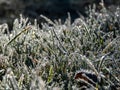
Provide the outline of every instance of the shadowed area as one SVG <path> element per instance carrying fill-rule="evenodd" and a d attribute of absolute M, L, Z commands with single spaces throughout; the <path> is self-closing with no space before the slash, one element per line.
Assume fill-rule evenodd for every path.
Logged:
<path fill-rule="evenodd" d="M 44 21 L 39 17 L 41 13 L 42 14 L 53 20 L 56 19 L 61 18 L 59 19 L 65 20 L 67 17 L 67 12 L 70 12 L 72 20 L 73 20 L 78 17 L 79 17 L 78 12 L 79 12 L 85 16 L 86 15 L 85 12 L 86 9 L 84 8 L 87 7 L 89 5 L 91 5 L 95 3 L 96 3 L 98 7 L 99 3 L 102 0 L 0 0 L 0 24 L 4 23 L 8 23 L 11 29 L 13 20 L 18 17 L 19 17 L 19 14 L 23 14 L 25 17 L 29 17 L 31 19 L 29 20 L 34 20 L 36 18 L 40 24 L 41 21 Z M 104 0 L 106 6 L 113 5 L 118 5 L 119 7 L 120 3 L 120 0 Z"/>

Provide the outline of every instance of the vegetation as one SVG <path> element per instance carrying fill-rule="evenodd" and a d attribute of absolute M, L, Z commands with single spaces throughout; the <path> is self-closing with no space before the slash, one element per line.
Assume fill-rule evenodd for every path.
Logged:
<path fill-rule="evenodd" d="M 63 24 L 60 19 L 52 21 L 45 16 L 41 15 L 42 18 L 46 20 L 46 23 L 41 23 L 42 27 L 40 28 L 38 24 L 36 19 L 32 25 L 28 19 L 20 15 L 20 19 L 15 19 L 13 25 L 13 30 L 9 31 L 7 24 L 0 25 L 0 80 L 1 78 L 0 85 L 0 90 L 8 90 L 6 89 L 15 90 L 41 90 L 48 89 L 53 90 L 51 89 L 60 90 L 74 90 L 82 88 L 78 80 L 74 78 L 76 73 L 80 70 L 87 70 L 92 72 L 96 75 L 99 80 L 97 82 L 95 87 L 85 86 L 93 89 L 92 90 L 96 89 L 103 90 L 111 90 L 120 88 L 120 75 L 119 77 L 120 71 L 120 25 L 120 9 L 116 7 L 116 11 L 114 13 L 109 11 L 104 7 L 98 12 L 94 5 L 92 8 L 90 7 L 87 13 L 89 17 L 85 17 L 80 14 L 80 18 L 77 18 L 72 24 L 70 15 L 68 12 L 68 17 Z"/>

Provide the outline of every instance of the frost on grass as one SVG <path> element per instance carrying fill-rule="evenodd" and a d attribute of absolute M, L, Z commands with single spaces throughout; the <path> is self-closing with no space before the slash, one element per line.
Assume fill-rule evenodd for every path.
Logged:
<path fill-rule="evenodd" d="M 40 28 L 36 19 L 32 25 L 28 18 L 24 18 L 21 14 L 19 19 L 15 19 L 13 23 L 13 29 L 10 33 L 7 24 L 0 25 L 0 60 L 2 66 L 5 66 L 0 68 L 0 76 L 1 80 L 0 85 L 0 89 L 13 89 L 17 90 L 22 89 L 26 90 L 31 89 L 37 90 L 50 89 L 76 89 L 81 88 L 81 84 L 75 80 L 74 81 L 74 76 L 77 71 L 82 69 L 94 72 L 98 78 L 101 78 L 100 82 L 98 82 L 95 88 L 104 88 L 102 89 L 118 88 L 120 83 L 119 71 L 120 69 L 120 30 L 120 17 L 118 13 L 120 13 L 120 8 L 116 9 L 115 13 L 112 13 L 105 9 L 105 8 L 99 12 L 94 8 L 89 8 L 88 17 L 81 16 L 72 23 L 69 12 L 68 17 L 63 24 L 60 19 L 52 21 L 48 18 L 42 15 L 40 16 L 46 20 L 46 23 L 41 23 L 42 27 Z M 87 86 L 82 86 L 86 88 L 92 88 Z M 105 76 L 104 79 L 101 75 Z"/>

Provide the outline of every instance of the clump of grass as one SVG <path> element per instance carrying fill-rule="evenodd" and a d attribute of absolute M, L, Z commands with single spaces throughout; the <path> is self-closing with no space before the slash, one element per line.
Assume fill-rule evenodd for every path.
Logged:
<path fill-rule="evenodd" d="M 0 28 L 1 33 L 0 34 L 0 57 L 0 61 L 7 61 L 1 64 L 6 67 L 0 67 L 0 75 L 1 79 L 0 85 L 0 89 L 13 89 L 17 90 L 22 89 L 26 90 L 29 89 L 34 89 L 34 90 L 38 89 L 42 90 L 43 89 L 51 89 L 55 88 L 60 89 L 75 89 L 79 88 L 74 78 L 75 72 L 81 69 L 90 70 L 96 73 L 97 77 L 101 78 L 101 80 L 95 88 L 101 88 L 105 89 L 118 88 L 120 83 L 119 71 L 120 69 L 119 64 L 120 66 L 120 59 L 119 61 L 120 55 L 120 29 L 119 25 L 120 21 L 120 17 L 118 13 L 120 13 L 120 8 L 116 9 L 115 13 L 110 12 L 104 8 L 98 13 L 95 8 L 89 8 L 89 16 L 85 18 L 85 17 L 81 16 L 72 23 L 69 12 L 68 17 L 64 23 L 59 20 L 52 21 L 45 16 L 41 15 L 41 17 L 45 19 L 47 23 L 42 23 L 42 28 L 40 28 L 35 19 L 34 25 L 26 19 L 20 14 L 20 19 L 15 19 L 13 25 L 13 29 L 10 33 L 4 25 L 0 26 L 5 28 Z M 105 76 L 105 78 L 101 77 L 101 73 Z M 4 32 L 7 30 L 7 33 Z M 3 72 L 5 74 L 1 74 Z"/>

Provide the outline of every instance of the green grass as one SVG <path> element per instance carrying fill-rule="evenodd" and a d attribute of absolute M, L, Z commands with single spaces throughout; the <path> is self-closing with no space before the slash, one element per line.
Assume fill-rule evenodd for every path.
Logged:
<path fill-rule="evenodd" d="M 20 90 L 22 89 L 27 90 L 37 90 L 50 89 L 75 90 L 81 87 L 79 84 L 74 78 L 76 72 L 82 69 L 89 70 L 93 71 L 102 81 L 99 82 L 103 84 L 99 84 L 95 88 L 103 88 L 107 90 L 114 87 L 119 88 L 117 87 L 120 83 L 120 75 L 119 77 L 120 69 L 120 25 L 119 27 L 120 21 L 120 17 L 119 15 L 120 11 L 119 7 L 114 13 L 110 12 L 104 8 L 99 12 L 96 11 L 95 8 L 90 8 L 88 12 L 88 17 L 84 17 L 80 15 L 80 18 L 77 18 L 72 24 L 70 15 L 68 12 L 68 17 L 64 23 L 59 20 L 52 21 L 41 14 L 41 18 L 45 19 L 47 23 L 41 23 L 42 29 L 38 26 L 36 19 L 33 25 L 28 19 L 24 18 L 21 14 L 20 19 L 16 19 L 13 23 L 13 29 L 10 33 L 7 26 L 6 28 L 5 25 L 1 25 L 0 32 L 1 30 L 0 37 L 0 76 L 1 80 L 0 85 L 0 90 L 5 89 L 4 90 L 8 89 L 13 90 L 11 89 Z M 104 79 L 102 76 L 100 75 L 104 75 Z"/>

